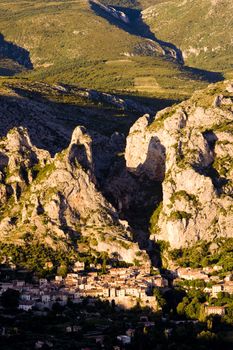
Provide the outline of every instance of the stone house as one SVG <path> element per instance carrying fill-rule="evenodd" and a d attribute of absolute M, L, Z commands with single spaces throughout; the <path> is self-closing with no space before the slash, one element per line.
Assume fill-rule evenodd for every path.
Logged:
<path fill-rule="evenodd" d="M 119 289 L 117 290 L 116 291 L 116 296 L 119 297 L 125 297 L 126 293 L 125 289 Z"/>
<path fill-rule="evenodd" d="M 83 271 L 85 268 L 85 262 L 82 262 L 78 261 L 76 262 L 75 263 L 73 269 L 74 272 L 81 271 Z"/>
<path fill-rule="evenodd" d="M 29 301 L 23 301 L 19 303 L 18 309 L 26 311 L 28 311 L 32 310 L 32 309 L 35 305 L 35 301 L 31 301 L 31 300 Z"/>
<path fill-rule="evenodd" d="M 55 282 L 57 283 L 61 283 L 63 281 L 63 277 L 61 276 L 56 275 L 55 278 Z"/>
<path fill-rule="evenodd" d="M 206 315 L 217 314 L 221 316 L 224 316 L 225 314 L 225 306 L 207 306 L 206 305 L 205 310 Z"/>
<path fill-rule="evenodd" d="M 110 293 L 109 294 L 110 298 L 115 298 L 116 296 L 116 289 L 114 288 L 110 288 Z"/>
<path fill-rule="evenodd" d="M 30 301 L 31 299 L 31 294 L 29 293 L 23 293 L 20 295 L 20 299 L 23 301 Z"/>
<path fill-rule="evenodd" d="M 108 298 L 110 296 L 110 292 L 109 288 L 103 288 L 102 291 L 102 295 L 104 298 Z"/>
<path fill-rule="evenodd" d="M 42 285 L 46 285 L 48 282 L 48 280 L 44 278 L 40 278 L 39 280 L 39 284 Z"/>
<path fill-rule="evenodd" d="M 233 281 L 229 281 L 229 282 L 224 283 L 223 288 L 224 292 L 231 294 L 233 294 Z"/>
<path fill-rule="evenodd" d="M 50 294 L 45 294 L 41 296 L 41 300 L 43 303 L 47 303 L 51 301 L 51 297 Z"/>
<path fill-rule="evenodd" d="M 224 278 L 224 281 L 227 282 L 233 281 L 233 274 L 232 273 L 228 275 Z"/>
<path fill-rule="evenodd" d="M 212 288 L 212 296 L 216 298 L 218 294 L 218 293 L 223 291 L 223 284 L 216 284 L 218 285 L 213 285 Z"/>

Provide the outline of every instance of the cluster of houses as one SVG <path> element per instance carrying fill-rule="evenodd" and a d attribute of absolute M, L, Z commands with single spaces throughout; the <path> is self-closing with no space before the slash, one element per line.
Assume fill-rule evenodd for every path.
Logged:
<path fill-rule="evenodd" d="M 213 267 L 200 268 L 196 268 L 196 269 L 188 267 L 187 268 L 183 267 L 179 267 L 174 270 L 173 273 L 174 277 L 179 279 L 192 281 L 195 280 L 202 280 L 207 283 L 210 282 L 219 280 L 219 276 L 217 275 L 213 275 L 212 276 L 213 272 L 218 272 L 222 270 L 222 266 L 217 265 Z"/>
<path fill-rule="evenodd" d="M 214 266 L 212 269 L 212 267 L 192 269 L 188 267 L 189 268 L 183 268 L 179 267 L 178 269 L 173 272 L 174 277 L 173 283 L 174 285 L 184 280 L 189 281 L 203 280 L 206 283 L 212 285 L 209 287 L 205 287 L 203 291 L 209 294 L 214 298 L 217 297 L 219 292 L 224 292 L 229 294 L 233 294 L 233 274 L 229 273 L 225 278 L 221 279 L 218 274 L 211 275 L 212 273 L 217 271 L 221 271 L 222 267 L 220 266 Z"/>
<path fill-rule="evenodd" d="M 41 310 L 46 308 L 51 309 L 55 302 L 65 306 L 69 299 L 74 303 L 80 303 L 84 298 L 88 297 L 93 300 L 97 298 L 111 302 L 114 300 L 116 305 L 126 308 L 130 308 L 138 304 L 142 306 L 148 306 L 154 310 L 158 310 L 158 304 L 156 298 L 153 294 L 154 287 L 159 287 L 162 291 L 166 291 L 169 287 L 168 279 L 155 272 L 151 273 L 151 266 L 133 266 L 121 268 L 115 268 L 108 265 L 105 273 L 100 273 L 102 267 L 91 265 L 91 271 L 85 271 L 85 266 L 84 262 L 76 262 L 72 273 L 68 273 L 66 277 L 56 276 L 54 280 L 49 281 L 43 278 L 33 283 L 27 283 L 22 280 L 16 280 L 0 283 L 0 294 L 9 289 L 14 289 L 20 291 L 20 298 L 19 309 L 26 311 L 32 310 L 34 308 Z M 210 285 L 203 290 L 214 298 L 217 298 L 219 292 L 225 292 L 233 295 L 233 273 L 222 279 L 214 272 L 222 270 L 220 266 L 216 266 L 199 269 L 195 269 L 178 267 L 172 271 L 173 284 L 174 286 L 181 281 L 188 281 L 201 280 Z M 206 306 L 206 314 L 214 313 L 224 315 L 225 311 L 225 307 Z"/>
<path fill-rule="evenodd" d="M 217 297 L 218 293 L 222 292 L 230 294 L 233 294 L 233 274 L 229 274 L 231 275 L 226 276 L 223 281 L 219 282 L 218 284 L 214 284 L 212 287 L 212 291 L 211 292 L 213 297 Z"/>
<path fill-rule="evenodd" d="M 233 294 L 233 273 L 228 274 L 225 278 L 221 279 L 216 272 L 220 272 L 222 270 L 222 266 L 217 265 L 213 267 L 199 268 L 195 269 L 187 268 L 182 268 L 180 267 L 173 271 L 174 278 L 173 283 L 174 285 L 184 280 L 189 281 L 193 281 L 200 280 L 211 285 L 204 288 L 204 292 L 209 294 L 212 298 L 217 298 L 219 292 L 227 293 L 231 295 Z M 216 314 L 224 317 L 226 310 L 226 306 L 215 306 L 206 304 L 205 311 L 206 315 Z M 212 275 L 213 271 L 215 273 Z"/>
<path fill-rule="evenodd" d="M 134 306 L 139 302 L 141 306 L 149 306 L 153 309 L 156 310 L 158 306 L 156 299 L 153 295 L 153 287 L 159 287 L 164 288 L 168 287 L 168 281 L 159 274 L 155 275 L 150 275 L 150 266 L 140 267 L 133 266 L 126 268 L 109 268 L 108 273 L 106 274 L 99 275 L 97 271 L 91 272 L 86 276 L 81 276 L 78 274 L 68 274 L 65 280 L 65 285 L 69 287 L 70 290 L 78 287 L 79 295 L 83 297 L 97 297 L 109 300 L 109 301 L 114 300 L 117 305 L 129 308 Z"/>
<path fill-rule="evenodd" d="M 114 300 L 116 305 L 128 308 L 135 306 L 139 303 L 142 306 L 148 306 L 156 311 L 158 307 L 156 297 L 153 296 L 153 287 L 168 288 L 168 281 L 159 274 L 155 275 L 150 275 L 150 266 L 140 267 L 115 268 L 108 266 L 107 274 L 100 274 L 98 269 L 89 272 L 85 272 L 83 262 L 76 262 L 73 273 L 68 273 L 66 277 L 56 276 L 54 280 L 49 281 L 44 278 L 39 279 L 37 283 L 27 283 L 21 280 L 14 280 L 10 282 L 6 282 L 0 283 L 0 294 L 9 289 L 14 289 L 20 291 L 20 298 L 19 309 L 27 311 L 31 310 L 35 307 L 42 310 L 45 308 L 51 309 L 54 303 L 58 302 L 59 304 L 64 305 L 70 300 L 75 303 L 81 302 L 83 298 L 88 297 L 93 298 L 98 298 L 111 301 Z"/>

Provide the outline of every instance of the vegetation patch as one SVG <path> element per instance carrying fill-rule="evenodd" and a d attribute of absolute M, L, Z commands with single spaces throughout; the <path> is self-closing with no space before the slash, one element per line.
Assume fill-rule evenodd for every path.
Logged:
<path fill-rule="evenodd" d="M 161 212 L 163 207 L 163 203 L 161 201 L 159 205 L 158 205 L 150 219 L 150 232 L 153 234 L 157 233 L 158 234 L 160 230 L 158 226 L 158 222 L 160 215 Z"/>
<path fill-rule="evenodd" d="M 168 218 L 168 220 L 175 221 L 184 219 L 189 220 L 192 216 L 191 214 L 184 211 L 173 211 Z"/>
<path fill-rule="evenodd" d="M 220 238 L 211 242 L 201 241 L 188 248 L 174 249 L 169 251 L 169 255 L 170 259 L 178 263 L 178 265 L 185 267 L 190 267 L 194 268 L 210 266 L 218 265 L 223 267 L 223 273 L 227 271 L 233 271 L 233 238 Z"/>
<path fill-rule="evenodd" d="M 163 114 L 154 120 L 153 123 L 150 124 L 148 128 L 151 131 L 157 131 L 163 127 L 164 125 L 164 121 L 169 118 L 175 113 L 175 109 L 170 109 L 172 110 L 167 111 Z"/>
<path fill-rule="evenodd" d="M 198 207 L 200 204 L 200 203 L 195 195 L 187 193 L 186 191 L 182 190 L 181 191 L 175 192 L 174 192 L 170 198 L 171 203 L 174 204 L 175 202 L 183 199 L 188 202 L 192 202 L 192 203 L 194 207 Z"/>

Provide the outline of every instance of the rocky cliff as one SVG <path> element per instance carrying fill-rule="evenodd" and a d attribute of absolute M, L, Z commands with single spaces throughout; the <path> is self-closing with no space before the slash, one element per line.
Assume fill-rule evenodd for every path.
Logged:
<path fill-rule="evenodd" d="M 162 201 L 153 214 L 151 220 L 151 239 L 168 240 L 172 247 L 181 247 L 189 245 L 201 239 L 211 240 L 217 237 L 233 237 L 233 164 L 232 160 L 233 152 L 233 83 L 228 81 L 214 85 L 210 85 L 206 90 L 196 92 L 191 99 L 178 105 L 167 108 L 151 119 L 146 115 L 141 118 L 132 126 L 127 141 L 125 156 L 127 169 L 138 178 L 147 177 L 151 180 L 162 182 L 163 194 Z"/>
<path fill-rule="evenodd" d="M 22 244 L 29 232 L 34 239 L 47 244 L 56 249 L 66 249 L 71 245 L 80 251 L 105 251 L 111 256 L 129 262 L 145 262 L 149 260 L 145 250 L 153 257 L 154 240 L 168 240 L 173 248 L 190 245 L 201 239 L 211 240 L 217 237 L 231 237 L 233 224 L 233 168 L 232 164 L 233 146 L 233 84 L 229 81 L 209 86 L 205 91 L 197 91 L 191 99 L 158 112 L 154 118 L 144 114 L 130 129 L 124 154 L 125 140 L 123 135 L 116 133 L 109 137 L 101 135 L 95 131 L 88 130 L 83 126 L 78 126 L 74 129 L 68 147 L 52 156 L 48 151 L 34 145 L 30 138 L 31 134 L 25 127 L 19 126 L 12 129 L 0 141 L 0 241 Z M 148 224 L 150 216 L 150 233 L 148 233 Z"/>
<path fill-rule="evenodd" d="M 117 150 L 118 140 L 116 135 L 111 138 L 104 137 L 94 133 L 89 133 L 85 128 L 80 126 L 74 130 L 68 148 L 57 154 L 52 158 L 49 152 L 38 148 L 32 145 L 27 129 L 20 127 L 12 129 L 0 143 L 0 201 L 1 205 L 0 240 L 21 244 L 28 233 L 32 234 L 33 238 L 49 245 L 56 249 L 66 249 L 70 244 L 79 250 L 84 247 L 93 251 L 105 251 L 110 255 L 127 262 L 142 261 L 147 262 L 148 258 L 145 252 L 139 250 L 138 244 L 133 242 L 133 235 L 128 223 L 119 219 L 117 211 L 104 197 L 98 187 L 96 176 L 109 166 L 109 160 L 113 153 Z"/>

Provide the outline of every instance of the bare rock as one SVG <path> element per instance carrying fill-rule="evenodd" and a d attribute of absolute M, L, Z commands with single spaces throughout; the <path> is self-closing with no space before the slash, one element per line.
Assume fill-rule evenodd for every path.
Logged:
<path fill-rule="evenodd" d="M 55 248 L 63 249 L 70 245 L 77 244 L 81 235 L 85 237 L 89 246 L 96 250 L 103 251 L 107 246 L 109 254 L 118 253 L 119 259 L 132 263 L 136 257 L 137 261 L 148 261 L 148 257 L 145 253 L 138 257 L 139 246 L 133 242 L 131 229 L 127 222 L 119 219 L 117 210 L 110 204 L 99 190 L 97 179 L 110 163 L 116 153 L 122 145 L 122 139 L 119 134 L 109 138 L 103 137 L 95 133 L 89 133 L 83 126 L 77 126 L 73 132 L 70 144 L 66 149 L 52 158 L 47 151 L 41 150 L 33 146 L 26 129 L 21 128 L 13 129 L 1 145 L 0 161 L 2 172 L 0 191 L 0 196 L 2 203 L 11 196 L 11 202 L 7 201 L 6 206 L 2 205 L 3 217 L 0 223 L 3 238 L 7 234 L 9 241 L 23 238 L 25 231 L 34 233 L 35 238 Z M 10 212 L 10 217 L 3 216 Z M 127 246 L 131 246 L 130 253 Z"/>
<path fill-rule="evenodd" d="M 213 97 L 214 86 L 209 86 L 206 90 L 195 93 L 191 99 L 177 106 L 168 108 L 159 112 L 150 124 L 148 117 L 141 117 L 131 129 L 128 137 L 125 156 L 128 170 L 139 177 L 143 174 L 154 180 L 162 182 L 163 190 L 163 201 L 159 212 L 152 217 L 152 237 L 169 241 L 172 247 L 180 247 L 192 244 L 201 239 L 211 240 L 217 237 L 233 237 L 233 185 L 232 155 L 233 149 L 232 129 L 233 121 L 233 95 L 224 96 L 224 91 L 229 91 L 229 81 L 217 85 L 218 94 Z"/>

